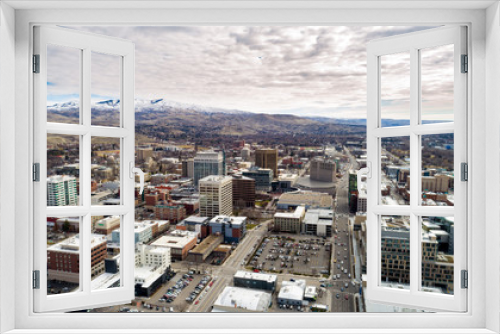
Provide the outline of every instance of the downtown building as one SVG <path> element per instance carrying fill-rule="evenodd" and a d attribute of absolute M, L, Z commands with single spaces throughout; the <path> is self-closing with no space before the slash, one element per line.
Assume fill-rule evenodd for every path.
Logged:
<path fill-rule="evenodd" d="M 262 168 L 270 169 L 273 171 L 273 175 L 276 176 L 278 175 L 277 171 L 278 161 L 278 153 L 277 149 L 259 149 L 255 151 L 255 165 Z"/>
<path fill-rule="evenodd" d="M 167 201 L 159 201 L 157 205 L 154 208 L 155 218 L 158 220 L 167 220 L 174 224 L 176 224 L 186 218 L 186 208 L 182 205 Z"/>
<path fill-rule="evenodd" d="M 242 174 L 243 176 L 251 178 L 255 180 L 255 190 L 258 192 L 268 192 L 272 190 L 272 183 L 274 175 L 272 170 L 263 168 L 253 167 L 247 171 L 243 171 Z"/>
<path fill-rule="evenodd" d="M 238 176 L 233 176 L 232 182 L 233 198 L 233 207 L 255 207 L 256 192 L 255 191 L 255 180 L 249 177 L 237 175 Z"/>
<path fill-rule="evenodd" d="M 410 228 L 409 221 L 399 218 L 390 218 L 382 220 L 381 233 L 381 282 L 393 283 L 406 285 L 410 283 Z M 421 239 L 422 259 L 422 282 L 423 288 L 439 288 L 443 293 L 448 294 L 453 293 L 454 287 L 454 266 L 453 255 L 440 250 L 440 245 L 445 240 L 440 240 L 440 230 L 423 230 Z"/>
<path fill-rule="evenodd" d="M 320 157 L 316 157 L 311 161 L 310 170 L 310 179 L 315 181 L 326 182 L 336 182 L 336 164 L 333 160 Z"/>
<path fill-rule="evenodd" d="M 200 216 L 205 217 L 212 218 L 219 215 L 231 216 L 233 209 L 232 178 L 231 176 L 213 175 L 200 179 L 199 183 L 200 203 Z"/>
<path fill-rule="evenodd" d="M 56 176 L 52 176 L 47 178 L 47 206 L 71 206 L 78 205 L 78 198 L 77 185 L 76 178 L 72 176 L 62 175 L 58 175 Z"/>
<path fill-rule="evenodd" d="M 79 283 L 80 279 L 80 242 L 79 235 L 68 238 L 47 248 L 47 260 L 48 280 L 56 280 L 73 283 Z M 93 278 L 105 272 L 105 260 L 107 256 L 107 239 L 105 235 L 91 234 L 91 277 Z"/>
<path fill-rule="evenodd" d="M 302 223 L 305 216 L 306 210 L 304 206 L 298 206 L 293 213 L 286 212 L 284 213 L 276 213 L 274 216 L 274 231 L 279 232 L 300 233 L 302 230 Z"/>
<path fill-rule="evenodd" d="M 197 187 L 201 179 L 211 175 L 226 175 L 225 168 L 224 154 L 222 152 L 206 151 L 201 151 L 203 152 L 198 152 L 193 161 L 193 170 L 194 186 Z"/>

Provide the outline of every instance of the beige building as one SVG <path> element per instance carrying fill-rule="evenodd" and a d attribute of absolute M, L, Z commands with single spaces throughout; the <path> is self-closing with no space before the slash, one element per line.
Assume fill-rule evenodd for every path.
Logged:
<path fill-rule="evenodd" d="M 212 218 L 219 215 L 224 215 L 231 216 L 233 212 L 232 193 L 232 176 L 212 175 L 204 178 L 200 179 L 199 183 L 200 203 L 200 216 L 205 217 Z"/>
<path fill-rule="evenodd" d="M 421 187 L 422 192 L 427 192 L 448 193 L 450 190 L 450 186 L 453 186 L 453 179 L 450 175 L 438 174 L 433 176 L 422 176 L 422 189 Z M 410 176 L 407 176 L 407 188 L 410 189 Z"/>
<path fill-rule="evenodd" d="M 278 151 L 275 149 L 260 149 L 255 151 L 255 165 L 262 168 L 270 169 L 273 171 L 273 175 L 276 177 L 278 175 L 277 171 L 278 157 Z"/>
<path fill-rule="evenodd" d="M 306 210 L 304 206 L 298 206 L 293 213 L 276 213 L 274 216 L 274 231 L 279 232 L 301 233 L 302 227 L 302 223 L 304 219 Z"/>
<path fill-rule="evenodd" d="M 310 179 L 315 181 L 328 182 L 335 182 L 336 178 L 336 164 L 334 161 L 319 157 L 315 157 L 311 162 L 310 169 Z"/>

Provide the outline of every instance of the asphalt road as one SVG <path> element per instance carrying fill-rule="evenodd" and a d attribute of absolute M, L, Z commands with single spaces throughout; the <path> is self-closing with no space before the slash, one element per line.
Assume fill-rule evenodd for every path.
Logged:
<path fill-rule="evenodd" d="M 331 288 L 332 302 L 332 312 L 355 312 L 355 301 L 356 295 L 359 291 L 359 284 L 352 285 L 355 275 L 353 260 L 353 254 L 350 233 L 352 233 L 352 228 L 349 224 L 349 212 L 348 193 L 349 171 L 355 163 L 354 158 L 349 154 L 351 162 L 346 168 L 344 175 L 337 183 L 337 195 L 335 211 L 334 233 L 336 229 L 339 232 L 334 234 L 337 245 L 333 244 L 332 260 L 332 275 L 336 275 L 340 274 L 340 279 L 334 280 Z M 347 269 L 347 274 L 345 274 L 342 268 Z M 340 264 L 341 269 L 336 268 Z M 348 300 L 344 299 L 347 294 Z M 339 293 L 339 298 L 335 297 Z M 336 264 L 333 260 L 337 259 Z M 344 287 L 347 283 L 348 287 Z M 351 276 L 349 279 L 349 273 Z"/>

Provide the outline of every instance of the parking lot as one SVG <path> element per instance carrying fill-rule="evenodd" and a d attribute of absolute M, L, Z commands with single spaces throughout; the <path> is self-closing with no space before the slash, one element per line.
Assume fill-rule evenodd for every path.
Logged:
<path fill-rule="evenodd" d="M 150 297 L 136 297 L 135 301 L 131 304 L 97 309 L 93 312 L 151 312 L 155 313 L 160 312 L 185 312 L 191 303 L 195 302 L 195 298 L 212 284 L 212 279 L 210 275 L 196 274 L 177 274 L 168 282 L 162 286 Z"/>
<path fill-rule="evenodd" d="M 330 251 L 326 245 L 329 241 L 328 239 L 318 238 L 313 236 L 295 235 L 273 235 L 264 239 L 261 245 L 247 264 L 250 269 L 276 273 L 302 275 L 307 275 L 311 276 L 322 275 L 328 276 L 330 268 Z"/>

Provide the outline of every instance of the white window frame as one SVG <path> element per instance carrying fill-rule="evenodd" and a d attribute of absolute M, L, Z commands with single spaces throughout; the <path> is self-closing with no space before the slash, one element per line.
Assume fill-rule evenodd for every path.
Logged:
<path fill-rule="evenodd" d="M 462 26 L 446 26 L 407 34 L 397 35 L 368 42 L 368 52 L 367 151 L 369 168 L 368 181 L 367 242 L 367 299 L 376 302 L 397 305 L 413 305 L 416 309 L 457 311 L 462 312 L 467 309 L 467 291 L 461 287 L 461 270 L 467 270 L 467 248 L 462 246 L 467 244 L 466 232 L 467 226 L 467 183 L 460 178 L 461 163 L 467 163 L 467 148 L 468 136 L 466 124 L 467 106 L 467 77 L 469 73 L 461 73 L 461 55 L 467 55 L 466 42 L 466 28 Z M 456 245 L 454 252 L 454 291 L 452 295 L 427 292 L 421 291 L 422 265 L 421 219 L 425 216 L 446 217 L 453 216 L 455 220 L 454 240 Z M 422 124 L 421 113 L 421 50 L 444 45 L 453 45 L 454 89 L 453 121 L 448 123 Z M 422 206 L 421 201 L 422 156 L 421 136 L 431 134 L 443 134 L 454 133 L 455 206 Z M 408 216 L 410 220 L 410 289 L 398 289 L 381 286 L 381 236 L 380 227 L 381 219 L 383 215 L 394 216 Z M 410 95 L 409 126 L 381 127 L 381 97 L 382 91 L 381 56 L 408 52 L 410 59 L 409 67 Z M 413 178 L 409 205 L 381 205 L 381 142 L 383 138 L 403 137 L 410 138 L 410 174 Z M 359 171 L 358 178 L 362 178 Z"/>
<path fill-rule="evenodd" d="M 0 312 L 2 331 L 14 330 L 18 333 L 58 332 L 65 333 L 78 332 L 74 329 L 91 329 L 95 333 L 123 332 L 134 333 L 145 332 L 139 328 L 157 329 L 164 333 L 189 329 L 193 332 L 234 332 L 238 329 L 259 328 L 259 332 L 287 333 L 328 332 L 332 333 L 346 331 L 363 333 L 412 332 L 434 332 L 492 333 L 499 331 L 499 245 L 498 210 L 486 211 L 485 203 L 497 209 L 500 198 L 498 191 L 499 137 L 498 133 L 500 101 L 498 90 L 500 46 L 498 2 L 449 2 L 397 3 L 398 9 L 391 9 L 395 4 L 382 1 L 360 2 L 275 2 L 252 4 L 241 2 L 235 3 L 233 9 L 223 8 L 228 5 L 212 1 L 204 3 L 154 3 L 146 1 L 140 6 L 151 10 L 117 9 L 104 12 L 95 6 L 112 8 L 119 5 L 104 1 L 75 3 L 6 1 L 1 4 L 0 42 L 7 42 L 0 49 L 0 95 L 1 157 L 9 161 L 15 160 L 14 169 L 2 162 L 0 173 L 2 204 L 1 210 L 0 268 L 2 273 L 0 285 Z M 31 32 L 33 24 L 121 24 L 222 25 L 226 24 L 337 25 L 375 25 L 464 24 L 469 27 L 469 44 L 470 68 L 468 100 L 470 110 L 468 130 L 472 135 L 469 143 L 470 161 L 469 220 L 474 227 L 468 231 L 471 241 L 468 246 L 470 277 L 468 293 L 469 307 L 467 313 L 401 314 L 281 314 L 226 314 L 171 314 L 164 316 L 145 314 L 36 314 L 32 313 L 31 267 L 27 245 L 31 244 L 30 227 L 33 212 L 25 209 L 33 203 L 26 203 L 26 195 L 32 191 L 31 172 L 32 111 L 30 101 L 31 90 L 30 59 L 32 40 Z M 6 130 L 7 125 L 15 129 L 15 146 L 6 144 L 12 131 Z M 70 8 L 55 11 L 39 10 L 52 6 L 65 6 Z M 36 9 L 15 11 L 9 5 Z M 5 197 L 16 188 L 14 200 Z M 122 6 L 139 6 L 131 1 Z M 12 208 L 3 206 L 6 202 L 12 204 Z M 16 119 L 11 119 L 14 106 Z M 493 150 L 494 154 L 487 155 L 487 150 Z M 9 217 L 13 220 L 6 222 L 4 217 Z M 144 321 L 138 329 L 138 320 Z M 3 171 L 14 173 L 15 178 Z"/>
<path fill-rule="evenodd" d="M 34 269 L 39 271 L 39 289 L 34 290 L 34 312 L 68 311 L 86 308 L 91 305 L 98 307 L 103 305 L 128 303 L 134 298 L 135 284 L 133 273 L 135 260 L 134 249 L 134 173 L 135 129 L 134 86 L 134 44 L 130 41 L 58 27 L 34 26 L 34 53 L 39 55 L 39 72 L 33 76 L 34 92 L 34 144 L 33 148 L 34 162 L 39 163 L 39 181 L 33 184 L 34 216 Z M 79 282 L 77 291 L 58 295 L 47 295 L 47 229 L 44 223 L 46 217 L 60 217 L 69 216 L 80 217 L 79 240 Z M 47 122 L 47 45 L 55 45 L 67 47 L 80 51 L 79 64 L 74 64 L 80 68 L 79 120 L 78 124 L 64 124 Z M 79 206 L 47 206 L 47 134 L 58 134 L 78 136 L 81 168 L 80 181 Z M 115 215 L 120 217 L 120 285 L 111 289 L 91 290 L 91 219 L 92 215 Z M 91 68 L 93 52 L 115 56 L 119 64 L 119 76 L 120 122 L 118 127 L 91 125 Z M 91 137 L 117 138 L 120 142 L 120 175 L 119 179 L 121 190 L 120 205 L 106 206 L 91 205 L 90 173 L 91 169 Z"/>

